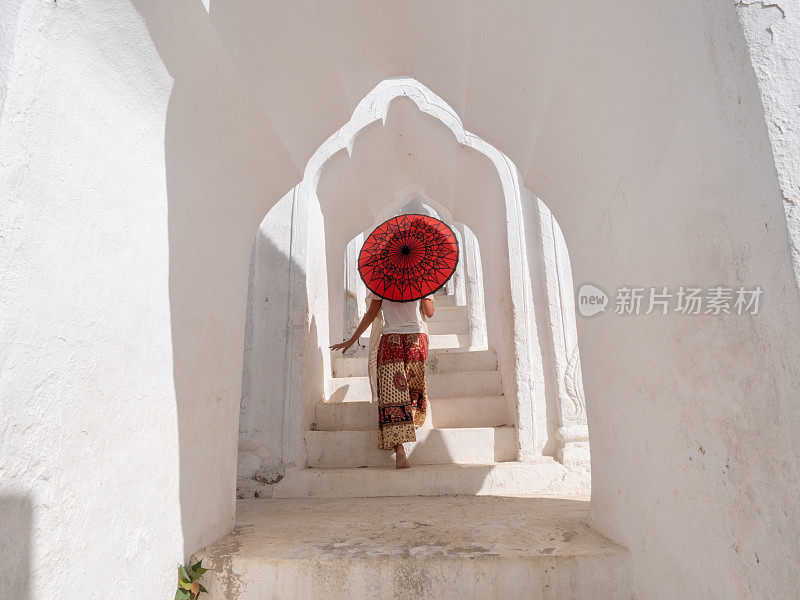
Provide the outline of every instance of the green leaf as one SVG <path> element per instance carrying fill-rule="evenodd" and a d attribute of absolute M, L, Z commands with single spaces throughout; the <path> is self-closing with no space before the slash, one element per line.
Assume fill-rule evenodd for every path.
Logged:
<path fill-rule="evenodd" d="M 180 587 L 184 589 L 188 590 L 191 588 L 192 582 L 189 580 L 185 579 L 181 579 L 179 583 Z"/>
<path fill-rule="evenodd" d="M 201 592 L 207 593 L 207 589 L 201 584 L 200 584 L 199 588 Z"/>
<path fill-rule="evenodd" d="M 191 578 L 185 566 L 180 564 L 179 569 L 179 579 L 184 579 L 191 580 Z"/>
<path fill-rule="evenodd" d="M 198 578 L 208 571 L 208 569 L 200 567 L 198 567 L 198 568 L 195 572 L 196 578 Z"/>
<path fill-rule="evenodd" d="M 191 570 L 196 572 L 198 568 L 200 568 L 202 565 L 202 558 L 200 561 L 191 566 Z"/>
<path fill-rule="evenodd" d="M 187 590 L 183 589 L 179 589 L 176 591 L 176 595 L 174 600 L 189 600 L 190 598 L 190 592 Z"/>

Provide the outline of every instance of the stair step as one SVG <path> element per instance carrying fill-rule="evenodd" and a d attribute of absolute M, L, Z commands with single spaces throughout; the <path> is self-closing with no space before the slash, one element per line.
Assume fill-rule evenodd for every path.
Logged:
<path fill-rule="evenodd" d="M 433 350 L 440 349 L 459 349 L 468 347 L 469 343 L 469 337 L 467 334 L 447 333 L 435 333 L 429 332 L 429 349 Z"/>
<path fill-rule="evenodd" d="M 512 425 L 509 421 L 505 396 L 487 396 L 483 397 L 429 398 L 428 415 L 424 427 L 433 428 L 487 427 Z M 316 416 L 314 429 L 320 431 L 363 430 L 376 430 L 378 417 L 377 404 L 367 401 L 357 402 L 319 402 L 316 406 Z"/>
<path fill-rule="evenodd" d="M 423 597 L 440 600 L 472 600 L 496 598 L 595 600 L 632 600 L 629 552 L 587 525 L 589 502 L 576 499 L 478 496 L 474 497 L 415 497 L 311 499 L 254 499 L 238 501 L 234 531 L 190 557 L 192 562 L 201 560 L 209 570 L 202 579 L 210 600 L 258 600 L 266 598 L 318 599 L 333 598 L 388 600 Z"/>
<path fill-rule="evenodd" d="M 426 373 L 442 373 L 472 371 L 496 371 L 498 366 L 496 354 L 493 350 L 475 351 L 445 352 L 439 350 L 430 350 L 426 362 Z M 354 357 L 338 355 L 332 356 L 332 367 L 334 377 L 356 377 L 367 376 L 367 356 Z"/>
<path fill-rule="evenodd" d="M 436 305 L 434 316 L 429 322 L 443 322 L 468 321 L 468 308 L 465 306 L 441 305 Z"/>
<path fill-rule="evenodd" d="M 438 320 L 434 318 L 428 322 L 429 334 L 432 335 L 444 335 L 451 334 L 466 335 L 469 331 L 469 322 L 461 320 L 457 321 L 448 321 Z"/>
<path fill-rule="evenodd" d="M 429 332 L 429 350 L 453 350 L 458 351 L 468 347 L 470 342 L 470 336 L 467 334 L 445 333 L 447 334 L 434 334 Z M 357 347 L 351 356 L 367 356 L 369 345 L 369 337 L 366 335 L 359 338 Z"/>
<path fill-rule="evenodd" d="M 471 371 L 458 373 L 426 373 L 426 389 L 429 398 L 450 397 L 457 397 L 496 396 L 502 394 L 502 383 L 499 371 Z M 370 401 L 371 393 L 368 377 L 337 377 L 332 380 L 332 388 L 329 398 L 331 402 Z"/>
<path fill-rule="evenodd" d="M 289 472 L 278 482 L 261 491 L 266 497 L 283 498 L 324 497 L 328 498 L 347 497 L 428 496 L 453 495 L 519 495 L 576 493 L 575 482 L 566 477 L 567 469 L 550 457 L 542 457 L 539 462 L 525 463 L 514 461 L 470 464 L 460 463 L 421 465 L 414 464 L 411 469 L 397 469 L 393 466 L 388 467 L 346 468 L 304 468 Z M 582 490 L 589 490 L 588 472 Z"/>
<path fill-rule="evenodd" d="M 514 427 L 475 427 L 477 428 L 417 429 L 415 441 L 404 444 L 409 459 L 413 464 L 481 463 L 501 462 L 516 459 L 516 436 Z M 309 467 L 363 467 L 394 466 L 394 452 L 378 449 L 378 429 L 364 431 L 351 430 L 341 431 L 306 431 L 305 438 Z"/>
<path fill-rule="evenodd" d="M 449 295 L 436 293 L 434 296 L 435 307 L 452 307 L 456 306 L 456 302 L 455 295 Z"/>
<path fill-rule="evenodd" d="M 474 351 L 446 352 L 438 351 L 434 350 L 429 352 L 426 362 L 426 372 L 430 374 L 475 371 L 497 371 L 498 365 L 496 353 L 492 350 Z"/>

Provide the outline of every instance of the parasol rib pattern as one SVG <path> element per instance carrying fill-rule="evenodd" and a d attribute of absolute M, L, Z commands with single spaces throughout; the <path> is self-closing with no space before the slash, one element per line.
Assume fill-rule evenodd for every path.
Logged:
<path fill-rule="evenodd" d="M 359 255 L 359 274 L 367 287 L 380 297 L 397 302 L 405 302 L 417 300 L 434 292 L 443 286 L 454 273 L 459 257 L 457 240 L 452 230 L 446 223 L 426 215 L 409 214 L 395 217 L 379 225 L 366 239 Z"/>

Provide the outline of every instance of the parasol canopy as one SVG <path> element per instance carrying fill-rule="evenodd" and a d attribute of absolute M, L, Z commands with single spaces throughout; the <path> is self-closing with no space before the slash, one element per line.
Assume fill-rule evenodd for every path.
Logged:
<path fill-rule="evenodd" d="M 391 218 L 377 227 L 366 239 L 359 254 L 358 267 L 359 273 L 367 288 L 380 297 L 395 302 L 407 302 L 417 300 L 434 292 L 443 286 L 454 273 L 459 257 L 459 249 L 455 234 L 447 224 L 427 215 L 407 214 Z"/>

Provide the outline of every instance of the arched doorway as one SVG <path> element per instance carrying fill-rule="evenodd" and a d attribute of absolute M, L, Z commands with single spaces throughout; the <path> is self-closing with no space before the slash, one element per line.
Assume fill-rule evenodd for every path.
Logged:
<path fill-rule="evenodd" d="M 379 466 L 386 461 L 371 442 L 363 398 L 369 384 L 355 366 L 326 352 L 330 340 L 339 338 L 354 317 L 348 317 L 348 277 L 341 260 L 353 252 L 360 235 L 410 202 L 397 192 L 415 184 L 423 193 L 415 199 L 437 207 L 475 236 L 485 296 L 473 304 L 485 335 L 474 348 L 472 335 L 443 350 L 464 350 L 463 356 L 449 358 L 452 373 L 442 373 L 443 385 L 432 393 L 453 401 L 440 414 L 456 415 L 417 443 L 423 464 L 479 464 L 483 480 L 490 480 L 493 469 L 544 466 L 578 473 L 570 485 L 585 492 L 588 485 L 588 438 L 571 297 L 570 268 L 563 237 L 548 208 L 520 184 L 519 174 L 507 156 L 462 128 L 456 113 L 425 87 L 409 77 L 383 81 L 360 103 L 351 120 L 319 148 L 307 166 L 305 179 L 273 208 L 262 223 L 253 253 L 240 435 L 239 494 L 303 495 L 309 488 L 300 481 L 311 468 Z M 550 475 L 523 477 L 535 492 Z M 458 306 L 458 280 L 447 295 Z M 471 481 L 462 491 L 474 494 L 476 485 Z M 459 454 L 462 446 L 479 450 Z M 358 289 L 353 298 L 358 316 Z M 459 419 L 459 413 L 479 420 Z"/>

